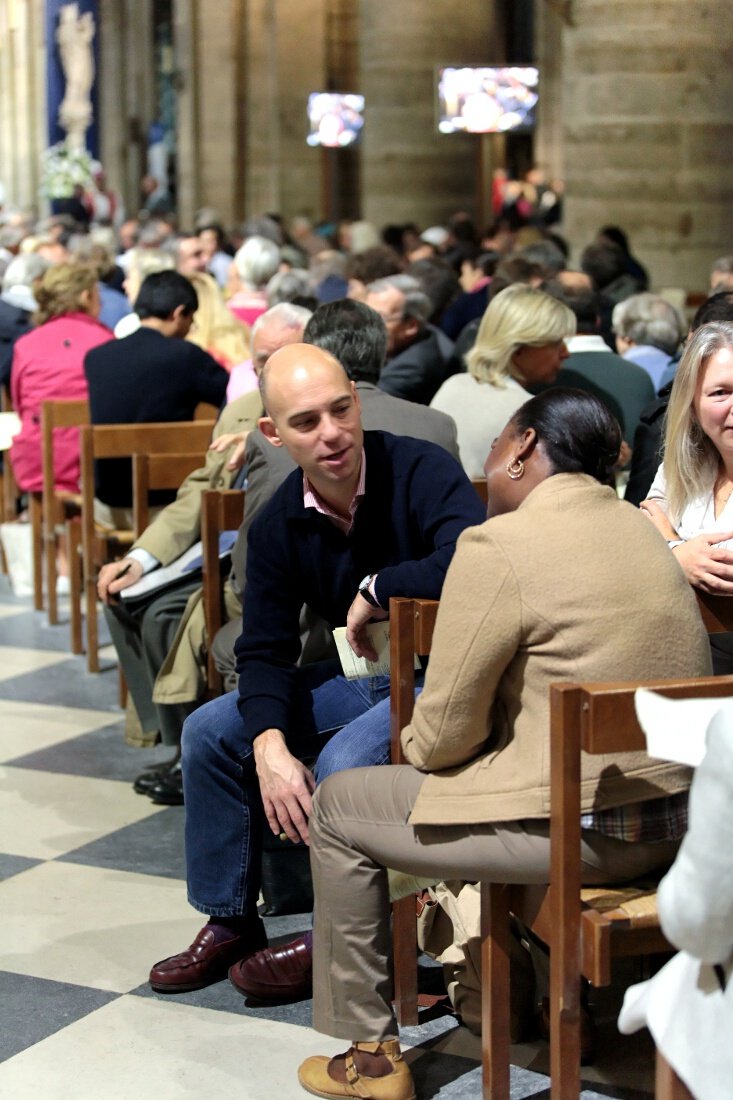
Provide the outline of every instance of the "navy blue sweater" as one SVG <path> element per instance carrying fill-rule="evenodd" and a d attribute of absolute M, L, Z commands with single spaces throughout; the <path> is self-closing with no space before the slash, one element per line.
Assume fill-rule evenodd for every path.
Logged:
<path fill-rule="evenodd" d="M 293 471 L 253 523 L 249 533 L 243 631 L 235 647 L 239 677 L 239 704 L 248 744 L 265 729 L 278 728 L 288 737 L 290 709 L 296 687 L 296 662 L 300 654 L 299 615 L 304 602 L 333 627 L 345 625 L 347 613 L 364 575 L 378 572 L 375 591 L 380 604 L 387 609 L 391 596 L 439 599 L 458 536 L 465 528 L 485 521 L 485 509 L 458 462 L 438 445 L 372 430 L 365 433 L 366 474 L 365 495 L 359 505 L 351 534 L 346 536 L 324 516 L 303 504 L 303 471 Z"/>

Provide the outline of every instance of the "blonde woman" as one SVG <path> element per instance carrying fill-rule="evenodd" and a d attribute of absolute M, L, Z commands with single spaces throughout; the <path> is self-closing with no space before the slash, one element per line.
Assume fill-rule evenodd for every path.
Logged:
<path fill-rule="evenodd" d="M 32 319 L 35 328 L 17 340 L 14 348 L 11 375 L 11 395 L 14 408 L 21 420 L 21 432 L 12 439 L 11 459 L 16 480 L 22 492 L 40 491 L 42 484 L 41 431 L 41 406 L 44 400 L 62 399 L 87 400 L 88 393 L 83 364 L 86 352 L 113 338 L 111 331 L 97 321 L 100 306 L 96 270 L 82 265 L 62 264 L 48 269 L 33 287 L 38 308 Z M 79 492 L 79 460 L 78 429 L 59 429 L 54 435 L 54 465 L 57 489 Z"/>
<path fill-rule="evenodd" d="M 713 322 L 701 326 L 690 339 L 677 370 L 667 412 L 663 459 L 646 500 L 639 505 L 665 537 L 690 583 L 706 592 L 733 596 L 733 509 L 733 322 Z M 717 635 L 713 640 L 714 667 L 717 672 L 733 670 L 733 635 Z"/>
<path fill-rule="evenodd" d="M 568 352 L 564 341 L 576 332 L 576 318 L 567 306 L 540 290 L 518 284 L 506 288 L 492 299 L 482 319 L 474 346 L 466 357 L 468 373 L 451 376 L 440 388 L 431 402 L 431 406 L 452 416 L 456 424 L 461 463 L 470 478 L 481 478 L 488 447 L 514 413 L 532 396 L 524 386 L 553 383 Z"/>
<path fill-rule="evenodd" d="M 194 273 L 188 277 L 198 296 L 198 308 L 194 316 L 194 323 L 187 339 L 208 352 L 228 373 L 235 366 L 247 360 L 250 355 L 250 336 L 249 327 L 235 317 L 225 304 L 220 290 L 214 278 L 206 273 Z"/>

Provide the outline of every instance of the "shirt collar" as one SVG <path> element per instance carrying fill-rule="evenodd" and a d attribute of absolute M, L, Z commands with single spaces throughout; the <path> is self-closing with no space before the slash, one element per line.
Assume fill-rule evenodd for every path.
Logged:
<path fill-rule="evenodd" d="M 317 492 L 310 482 L 306 474 L 303 475 L 303 503 L 305 508 L 312 508 L 329 519 L 343 534 L 349 535 L 352 531 L 358 506 L 365 493 L 366 465 L 366 456 L 363 447 L 362 452 L 359 479 L 353 496 L 348 508 L 349 518 L 337 513 Z"/>

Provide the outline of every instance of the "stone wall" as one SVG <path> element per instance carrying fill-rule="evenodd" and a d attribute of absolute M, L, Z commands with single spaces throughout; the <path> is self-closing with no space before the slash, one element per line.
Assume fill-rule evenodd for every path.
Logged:
<path fill-rule="evenodd" d="M 733 249 L 733 19 L 728 0 L 574 0 L 575 25 L 563 28 L 563 62 L 564 156 L 567 190 L 565 230 L 572 241 L 584 245 L 604 222 L 620 224 L 629 233 L 635 252 L 649 269 L 655 287 L 675 285 L 691 290 L 706 289 L 711 260 Z"/>
<path fill-rule="evenodd" d="M 5 189 L 7 201 L 35 211 L 40 207 L 39 193 L 40 157 L 46 146 L 44 9 L 43 0 L 9 3 L 0 3 L 0 177 Z"/>

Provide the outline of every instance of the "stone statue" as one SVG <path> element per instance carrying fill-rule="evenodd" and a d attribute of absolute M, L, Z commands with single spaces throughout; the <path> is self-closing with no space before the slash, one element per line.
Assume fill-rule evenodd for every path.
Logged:
<path fill-rule="evenodd" d="M 59 108 L 59 123 L 66 131 L 69 148 L 85 149 L 85 135 L 93 116 L 90 94 L 95 74 L 93 47 L 95 28 L 94 20 L 91 11 L 80 16 L 78 3 L 68 3 L 61 7 L 56 35 L 65 79 L 65 94 Z"/>

